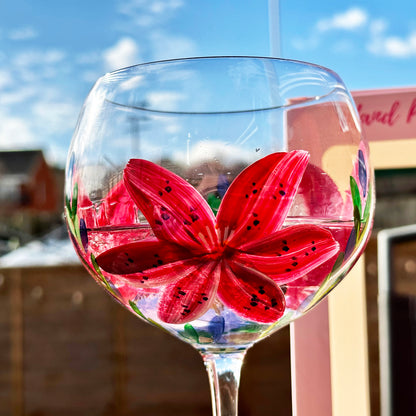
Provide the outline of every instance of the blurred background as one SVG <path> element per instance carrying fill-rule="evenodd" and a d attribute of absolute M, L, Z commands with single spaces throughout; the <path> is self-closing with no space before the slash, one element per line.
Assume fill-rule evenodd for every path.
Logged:
<path fill-rule="evenodd" d="M 0 416 L 81 415 L 124 415 L 211 414 L 207 376 L 197 353 L 180 342 L 142 323 L 115 304 L 86 276 L 70 246 L 62 225 L 63 175 L 67 151 L 82 103 L 97 78 L 108 71 L 143 62 L 181 57 L 212 55 L 249 55 L 272 56 L 309 61 L 334 69 L 352 91 L 416 85 L 416 3 L 412 0 L 323 1 L 294 0 L 219 1 L 163 0 L 51 1 L 14 0 L 0 2 Z M 256 346 L 249 354 L 241 389 L 241 415 L 291 414 L 290 383 L 289 332 L 284 330 Z M 378 196 L 381 202 L 376 227 L 392 227 L 416 222 L 414 170 L 379 175 Z M 377 268 L 375 257 L 376 243 L 372 241 L 367 262 L 371 351 L 377 356 L 376 288 Z M 372 390 L 372 415 L 379 415 L 378 391 L 375 386 Z M 407 277 L 416 275 L 416 262 L 405 261 Z M 391 200 L 402 203 L 400 214 L 391 217 Z M 373 380 L 377 386 L 377 367 L 374 363 Z"/>

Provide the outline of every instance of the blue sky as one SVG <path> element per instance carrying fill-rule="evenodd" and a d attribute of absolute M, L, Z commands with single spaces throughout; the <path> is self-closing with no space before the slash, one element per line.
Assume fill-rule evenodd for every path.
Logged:
<path fill-rule="evenodd" d="M 351 90 L 406 86 L 416 86 L 416 2 L 412 0 L 323 1 L 297 0 L 281 0 L 277 9 L 277 0 L 86 0 L 9 0 L 0 3 L 0 149 L 42 148 L 51 164 L 63 164 L 78 114 L 84 99 L 96 79 L 104 73 L 124 66 L 153 60 L 206 55 L 263 55 L 278 54 L 282 57 L 309 61 L 329 67 L 339 73 Z M 269 26 L 269 10 L 280 11 L 273 14 L 273 25 Z M 275 28 L 270 38 L 269 27 Z"/>

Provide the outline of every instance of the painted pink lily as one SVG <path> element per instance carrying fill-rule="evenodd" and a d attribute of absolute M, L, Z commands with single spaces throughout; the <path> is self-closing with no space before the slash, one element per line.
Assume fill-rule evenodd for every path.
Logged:
<path fill-rule="evenodd" d="M 242 171 L 229 187 L 222 200 L 216 218 L 208 204 L 194 187 L 180 177 L 149 161 L 134 159 L 129 161 L 124 171 L 124 183 L 128 192 L 151 226 L 154 237 L 115 247 L 104 252 L 97 257 L 97 262 L 102 269 L 113 274 L 121 275 L 135 285 L 146 287 L 162 287 L 158 308 L 158 316 L 164 322 L 178 324 L 193 320 L 203 315 L 212 305 L 216 298 L 240 316 L 253 321 L 267 323 L 274 322 L 283 315 L 285 308 L 285 296 L 280 286 L 301 277 L 327 261 L 339 251 L 339 246 L 329 231 L 314 225 L 298 225 L 282 227 L 309 160 L 309 154 L 304 151 L 294 151 L 289 153 L 276 153 L 266 156 Z"/>

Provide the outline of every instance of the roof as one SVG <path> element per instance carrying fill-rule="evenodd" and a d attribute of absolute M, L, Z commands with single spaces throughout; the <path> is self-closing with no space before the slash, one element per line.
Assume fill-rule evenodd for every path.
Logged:
<path fill-rule="evenodd" d="M 62 227 L 47 235 L 44 239 L 35 240 L 5 255 L 0 257 L 0 269 L 21 268 L 39 267 L 60 266 L 80 265 L 81 263 L 69 238 L 65 227 Z"/>
<path fill-rule="evenodd" d="M 40 159 L 43 159 L 43 152 L 40 150 L 15 150 L 13 151 L 0 151 L 0 175 L 6 175 L 29 174 L 32 172 L 33 168 Z"/>

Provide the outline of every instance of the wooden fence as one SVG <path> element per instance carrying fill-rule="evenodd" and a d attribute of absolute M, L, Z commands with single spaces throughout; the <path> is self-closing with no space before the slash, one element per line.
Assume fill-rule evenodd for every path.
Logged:
<path fill-rule="evenodd" d="M 82 416 L 109 415 L 116 416 L 211 415 L 211 409 L 208 379 L 201 359 L 194 349 L 177 339 L 141 321 L 110 298 L 79 265 L 69 266 L 0 269 L 0 416 Z M 240 416 L 270 415 L 291 416 L 289 340 L 289 331 L 287 327 L 253 347 L 248 353 L 243 371 L 240 392 Z"/>

